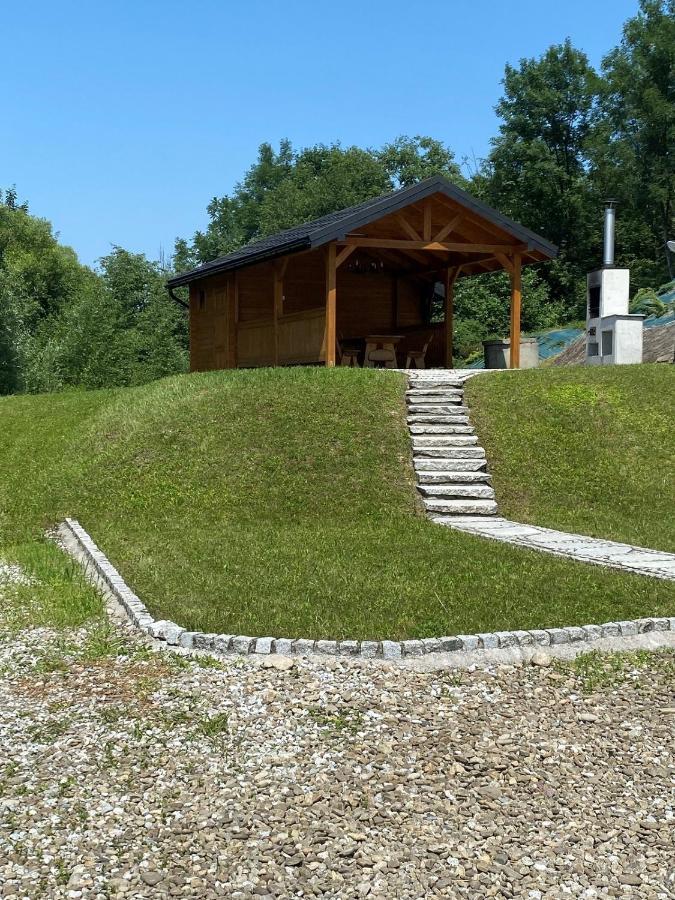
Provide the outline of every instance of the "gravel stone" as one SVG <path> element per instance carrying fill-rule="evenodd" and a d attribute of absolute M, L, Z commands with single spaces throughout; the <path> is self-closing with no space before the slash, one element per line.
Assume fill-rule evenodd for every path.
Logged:
<path fill-rule="evenodd" d="M 6 624 L 0 588 L 0 897 L 50 900 L 276 898 L 451 898 L 527 898 L 533 900 L 667 897 L 672 890 L 675 763 L 673 685 L 674 650 L 662 650 L 620 675 L 590 682 L 568 665 L 551 660 L 533 638 L 531 665 L 420 669 L 425 657 L 398 662 L 339 655 L 294 656 L 271 653 L 219 657 L 215 666 L 203 665 L 207 657 L 175 652 L 120 626 L 116 652 L 91 659 L 93 625 L 61 631 L 37 627 L 17 633 Z M 384 656 L 392 648 L 372 642 Z"/>

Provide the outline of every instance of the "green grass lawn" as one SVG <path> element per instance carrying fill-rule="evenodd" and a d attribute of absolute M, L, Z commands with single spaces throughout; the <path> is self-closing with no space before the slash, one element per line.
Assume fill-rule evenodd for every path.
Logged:
<path fill-rule="evenodd" d="M 654 364 L 635 366 L 554 368 L 502 373 L 470 380 L 466 390 L 473 420 L 488 457 L 501 514 L 516 520 L 675 552 L 675 366 Z"/>
<path fill-rule="evenodd" d="M 155 614 L 203 631 L 336 638 L 403 638 L 498 629 L 562 625 L 674 612 L 675 589 L 672 584 L 618 573 L 456 533 L 428 522 L 421 513 L 415 493 L 405 418 L 403 377 L 371 370 L 300 368 L 199 374 L 165 379 L 140 388 L 0 399 L 0 556 L 15 558 L 30 567 L 44 528 L 68 515 L 77 517 Z"/>

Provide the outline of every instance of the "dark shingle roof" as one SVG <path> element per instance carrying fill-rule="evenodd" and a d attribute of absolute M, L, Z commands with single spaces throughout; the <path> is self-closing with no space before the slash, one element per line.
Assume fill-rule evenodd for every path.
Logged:
<path fill-rule="evenodd" d="M 417 201 L 436 193 L 441 193 L 498 227 L 506 231 L 529 248 L 551 258 L 557 255 L 557 248 L 550 242 L 483 203 L 440 176 L 434 176 L 414 185 L 386 194 L 269 236 L 172 278 L 167 284 L 171 289 L 201 278 L 301 250 L 314 248 L 334 240 L 342 239 L 351 230 L 361 227 Z"/>

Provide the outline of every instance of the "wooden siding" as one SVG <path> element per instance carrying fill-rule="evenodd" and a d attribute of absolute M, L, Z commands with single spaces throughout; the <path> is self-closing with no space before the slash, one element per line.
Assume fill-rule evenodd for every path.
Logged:
<path fill-rule="evenodd" d="M 238 319 L 240 323 L 251 322 L 266 319 L 272 320 L 273 316 L 274 292 L 274 267 L 272 263 L 262 263 L 238 271 L 238 292 L 239 310 Z"/>
<path fill-rule="evenodd" d="M 190 351 L 192 371 L 273 365 L 275 357 L 274 306 L 274 265 L 265 263 L 239 271 L 195 282 L 190 287 Z M 392 272 L 350 272 L 345 264 L 337 272 L 337 333 L 346 338 L 364 338 L 368 333 L 395 332 L 407 335 L 400 349 L 420 349 L 430 326 L 424 326 L 424 296 L 430 292 L 430 284 Z M 319 250 L 290 257 L 283 279 L 282 315 L 277 320 L 278 364 L 313 364 L 325 361 L 325 293 L 326 287 L 325 252 Z"/>
<path fill-rule="evenodd" d="M 190 371 L 204 371 L 234 367 L 236 363 L 236 329 L 235 325 L 236 289 L 236 277 L 234 273 L 213 277 L 215 278 L 191 284 L 189 300 L 190 342 Z"/>
<path fill-rule="evenodd" d="M 325 252 L 323 248 L 317 250 L 288 257 L 288 264 L 285 272 L 283 284 L 283 314 L 290 314 L 313 309 L 325 309 L 326 272 L 325 265 Z"/>

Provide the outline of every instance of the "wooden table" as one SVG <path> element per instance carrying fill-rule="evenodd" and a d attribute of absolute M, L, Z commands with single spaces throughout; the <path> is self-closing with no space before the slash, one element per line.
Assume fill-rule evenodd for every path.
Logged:
<path fill-rule="evenodd" d="M 366 344 L 364 359 L 364 367 L 374 367 L 377 360 L 370 360 L 370 353 L 377 350 L 388 351 L 391 355 L 391 359 L 383 361 L 386 368 L 397 368 L 396 346 L 405 336 L 399 335 L 373 334 L 366 336 L 365 340 Z"/>

